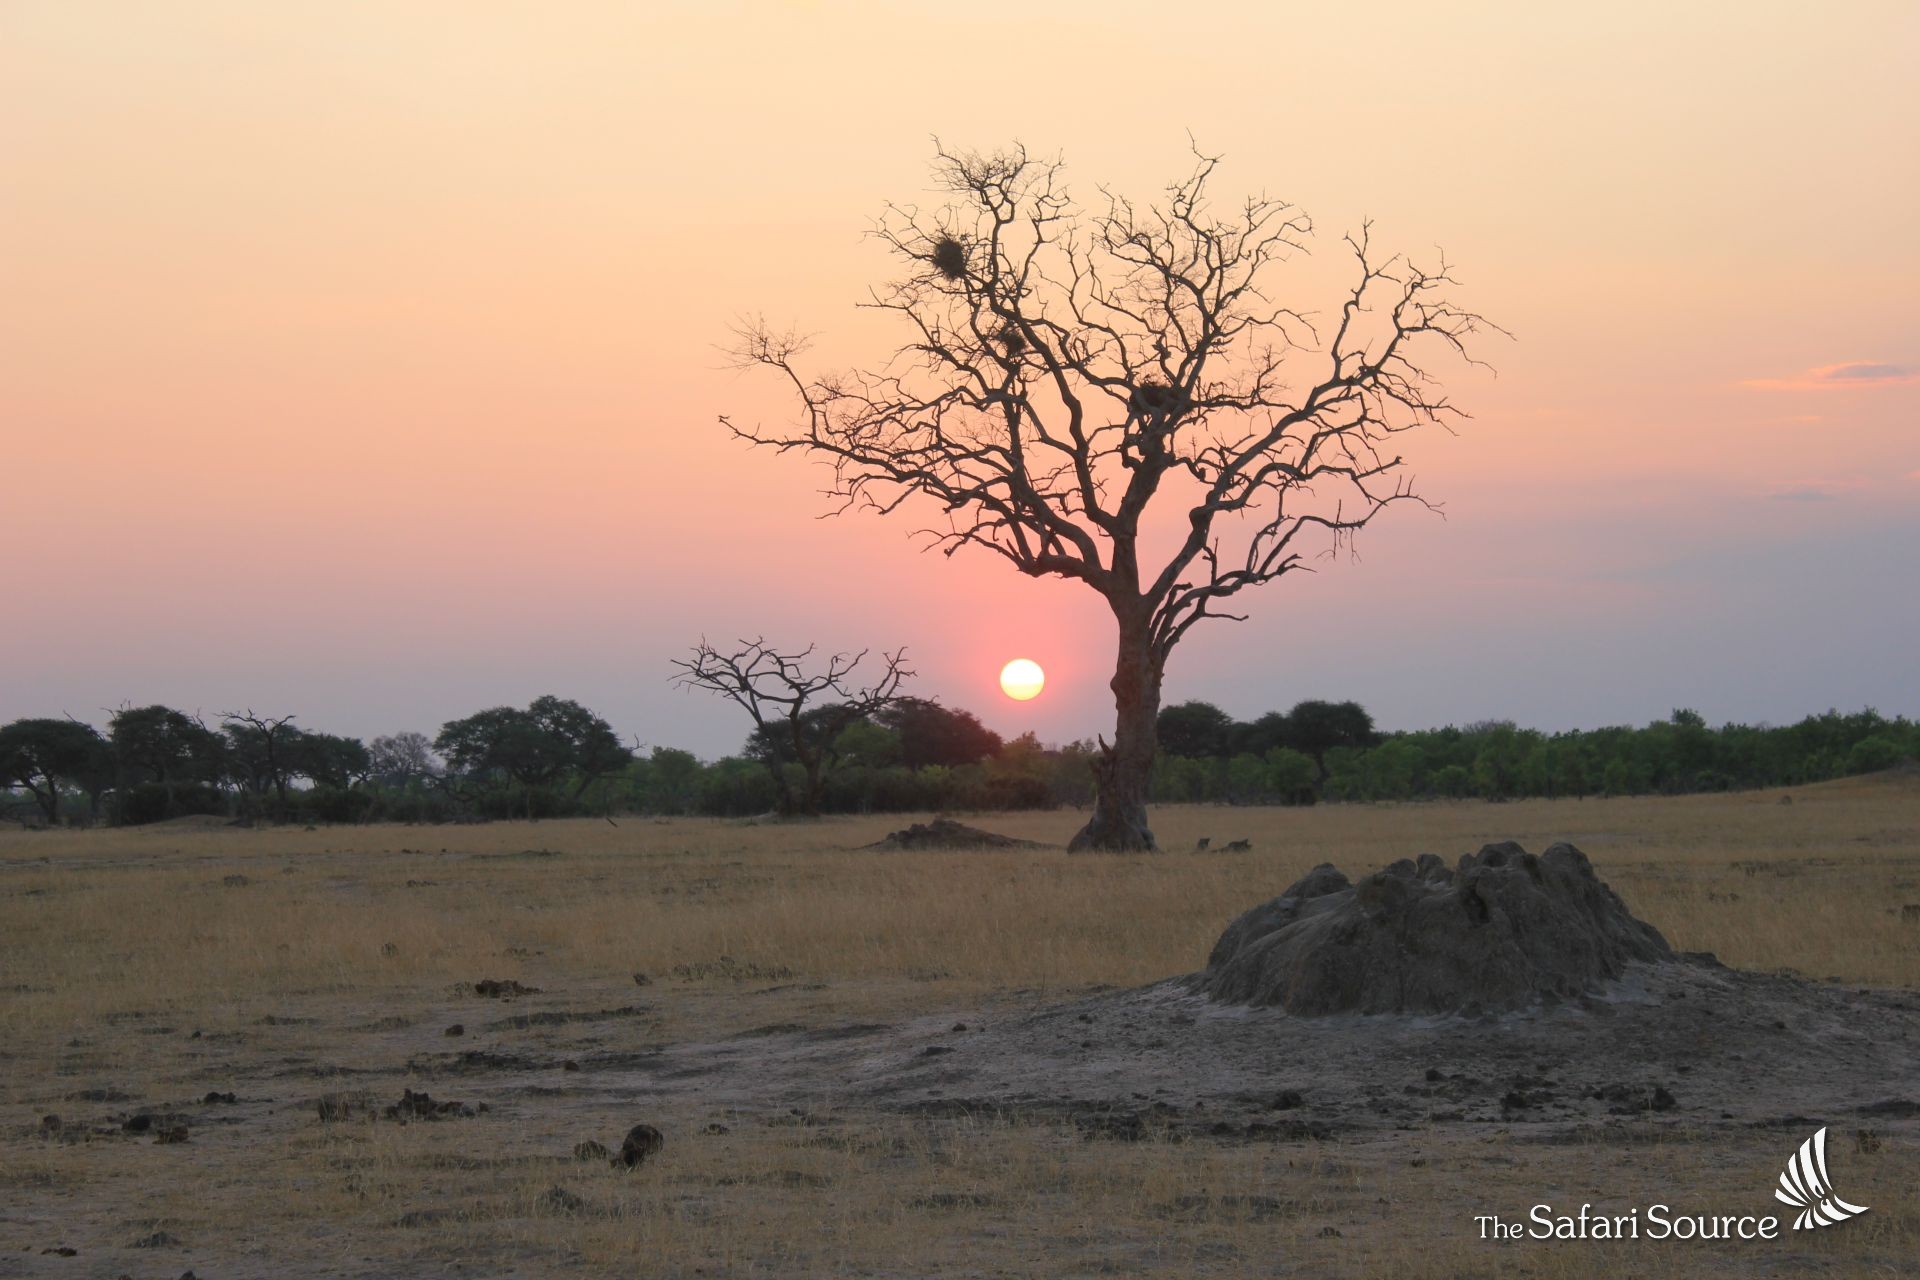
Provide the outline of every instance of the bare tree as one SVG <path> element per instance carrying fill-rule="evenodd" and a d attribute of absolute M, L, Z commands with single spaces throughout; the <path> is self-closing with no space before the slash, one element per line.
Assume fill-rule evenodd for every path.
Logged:
<path fill-rule="evenodd" d="M 368 746 L 372 774 L 383 783 L 393 786 L 405 786 L 411 782 L 438 773 L 442 767 L 433 752 L 431 740 L 418 731 L 403 731 L 393 735 L 375 737 Z"/>
<path fill-rule="evenodd" d="M 1115 736 L 1096 761 L 1097 802 L 1073 849 L 1153 849 L 1144 803 L 1163 673 L 1174 647 L 1203 618 L 1222 617 L 1225 599 L 1303 567 L 1312 551 L 1334 552 L 1389 505 L 1416 499 L 1395 446 L 1400 433 L 1461 418 L 1423 364 L 1429 352 L 1466 358 L 1466 340 L 1486 322 L 1447 301 L 1447 264 L 1428 269 L 1374 251 L 1367 226 L 1343 239 L 1355 262 L 1351 284 L 1333 312 L 1320 318 L 1273 301 L 1275 278 L 1312 236 L 1311 220 L 1287 203 L 1258 196 L 1217 214 L 1206 197 L 1217 159 L 1198 155 L 1193 170 L 1144 207 L 1104 189 L 1090 212 L 1070 201 L 1059 160 L 1034 160 L 1020 149 L 988 155 L 938 150 L 934 175 L 951 200 L 934 213 L 890 205 L 875 231 L 902 267 L 865 305 L 896 315 L 908 337 L 882 369 L 815 376 L 798 368 L 806 340 L 754 322 L 738 330 L 740 364 L 779 370 L 798 398 L 799 419 L 781 427 L 726 425 L 739 439 L 830 463 L 835 511 L 860 507 L 890 514 L 912 499 L 930 499 L 942 516 L 924 535 L 946 555 L 971 545 L 1004 557 L 1024 574 L 1078 579 L 1104 597 L 1117 623 Z"/>
<path fill-rule="evenodd" d="M 290 775 L 295 771 L 291 746 L 303 733 L 292 724 L 294 715 L 275 717 L 257 715 L 249 708 L 244 711 L 221 712 L 220 717 L 231 746 L 230 756 L 236 772 L 245 774 L 241 779 L 252 794 L 263 795 L 268 784 L 274 788 L 279 815 L 284 818 L 288 808 L 287 787 Z"/>
<path fill-rule="evenodd" d="M 783 749 L 766 760 L 780 787 L 783 813 L 817 816 L 827 776 L 837 757 L 836 739 L 851 725 L 874 715 L 897 700 L 902 683 L 915 674 L 904 664 L 904 649 L 880 654 L 881 670 L 869 685 L 855 686 L 852 676 L 869 651 L 832 654 L 811 672 L 807 667 L 816 645 L 789 652 L 777 651 L 762 639 L 744 640 L 731 653 L 717 650 L 702 637 L 689 659 L 672 661 L 680 671 L 674 681 L 683 687 L 702 689 L 728 698 L 746 710 L 755 725 L 755 737 Z M 802 770 L 803 781 L 797 792 L 786 775 L 781 756 L 789 753 Z"/>

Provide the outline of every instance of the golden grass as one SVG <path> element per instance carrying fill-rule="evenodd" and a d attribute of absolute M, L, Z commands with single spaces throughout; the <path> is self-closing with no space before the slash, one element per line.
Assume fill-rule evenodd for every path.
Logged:
<path fill-rule="evenodd" d="M 1159 811 L 1155 827 L 1169 849 L 1249 837 L 1252 854 L 877 853 L 857 849 L 905 820 L 873 817 L 788 825 L 686 820 L 267 830 L 173 829 L 0 833 L 0 1197 L 18 1208 L 4 1242 L 38 1251 L 63 1231 L 110 1247 L 155 1230 L 220 1250 L 227 1274 L 417 1274 L 463 1265 L 488 1274 L 721 1276 L 1142 1275 L 1536 1276 L 1748 1274 L 1748 1264 L 1892 1277 L 1920 1252 L 1914 1152 L 1848 1153 L 1849 1194 L 1875 1207 L 1857 1223 L 1750 1252 L 1685 1245 L 1494 1245 L 1473 1237 L 1471 1214 L 1552 1200 L 1573 1208 L 1598 1185 L 1614 1203 L 1743 1204 L 1771 1181 L 1785 1142 L 1776 1130 L 1586 1146 L 1537 1144 L 1502 1128 L 1444 1129 L 1280 1145 L 1086 1141 L 1069 1127 L 853 1114 L 817 1129 L 724 1115 L 672 1114 L 668 1153 L 636 1175 L 565 1160 L 580 1118 L 524 1111 L 444 1124 L 318 1124 L 302 1101 L 331 1082 L 276 1074 L 281 1064 L 405 1059 L 374 1033 L 384 1017 L 434 1038 L 453 983 L 510 977 L 597 1007 L 637 999 L 649 1012 L 625 1034 L 654 1040 L 725 1034 L 763 1021 L 929 1012 L 1018 991 L 1050 995 L 1195 970 L 1226 920 L 1325 859 L 1355 872 L 1427 850 L 1453 856 L 1493 839 L 1574 840 L 1633 908 L 1685 949 L 1712 950 L 1733 965 L 1920 988 L 1920 928 L 1900 908 L 1920 901 L 1920 782 L 1898 776 L 1757 794 L 1671 799 Z M 50 1100 L 110 1081 L 141 1099 L 193 1098 L 223 1071 L 278 1100 L 264 1122 L 197 1126 L 190 1146 L 41 1140 L 38 1112 L 111 1110 Z M 1006 833 L 1063 843 L 1077 815 L 1052 812 L 979 819 Z M 179 1256 L 154 1253 L 147 1271 L 180 1272 Z"/>
<path fill-rule="evenodd" d="M 0 962 L 14 991 L 0 1008 L 0 1032 L 22 1033 L 130 1010 L 245 1016 L 286 997 L 333 992 L 365 996 L 486 976 L 619 975 L 733 961 L 819 981 L 928 980 L 952 988 L 1057 990 L 1144 982 L 1198 968 L 1224 922 L 1324 859 L 1356 872 L 1429 849 L 1450 856 L 1507 837 L 1536 849 L 1565 837 L 1587 850 L 1605 879 L 1680 949 L 1716 951 L 1729 964 L 1878 984 L 1920 986 L 1920 928 L 1900 908 L 1920 899 L 1920 783 L 1900 777 L 1802 789 L 1788 806 L 1774 792 L 1671 799 L 1450 803 L 1286 809 L 1167 808 L 1155 815 L 1164 846 L 1189 850 L 1199 836 L 1252 838 L 1255 852 L 1114 857 L 1035 853 L 876 853 L 857 849 L 903 820 L 881 817 L 760 825 L 711 820 L 503 823 L 484 826 L 18 833 L 0 834 Z M 1076 825 L 1073 813 L 1034 813 L 985 820 L 1006 833 L 1061 842 Z"/>

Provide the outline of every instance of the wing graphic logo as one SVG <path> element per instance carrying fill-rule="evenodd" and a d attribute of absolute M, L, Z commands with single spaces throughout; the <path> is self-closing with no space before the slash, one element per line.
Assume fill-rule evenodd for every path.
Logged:
<path fill-rule="evenodd" d="M 1810 1229 L 1838 1224 L 1867 1211 L 1869 1207 L 1850 1204 L 1836 1195 L 1828 1175 L 1826 1159 L 1826 1128 L 1822 1127 L 1815 1135 L 1801 1144 L 1795 1156 L 1790 1159 L 1774 1193 L 1778 1201 L 1801 1210 L 1794 1224 L 1795 1229 Z"/>

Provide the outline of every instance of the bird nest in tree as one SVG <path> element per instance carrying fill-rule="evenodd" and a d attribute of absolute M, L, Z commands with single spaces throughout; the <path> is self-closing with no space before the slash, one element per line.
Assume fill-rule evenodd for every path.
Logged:
<path fill-rule="evenodd" d="M 967 253 L 960 241 L 949 235 L 943 235 L 935 242 L 930 260 L 937 271 L 948 280 L 957 281 L 963 278 L 966 272 Z"/>
<path fill-rule="evenodd" d="M 1001 328 L 995 336 L 995 339 L 1009 357 L 1017 357 L 1027 349 L 1026 339 L 1015 326 L 1009 324 Z"/>
<path fill-rule="evenodd" d="M 1148 380 L 1138 385 L 1130 394 L 1129 401 L 1131 408 L 1142 415 L 1163 415 L 1171 413 L 1183 405 L 1183 398 L 1177 390 L 1158 380 Z"/>

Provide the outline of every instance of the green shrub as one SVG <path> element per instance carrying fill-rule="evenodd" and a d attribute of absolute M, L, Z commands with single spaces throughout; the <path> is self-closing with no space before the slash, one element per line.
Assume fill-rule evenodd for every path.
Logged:
<path fill-rule="evenodd" d="M 1852 746 L 1846 757 L 1846 773 L 1858 774 L 1878 771 L 1892 767 L 1906 755 L 1902 746 L 1889 737 L 1877 734 L 1861 739 Z"/>

